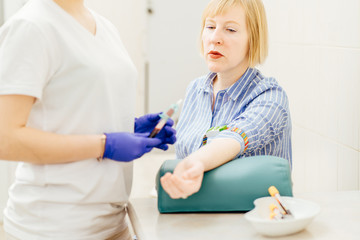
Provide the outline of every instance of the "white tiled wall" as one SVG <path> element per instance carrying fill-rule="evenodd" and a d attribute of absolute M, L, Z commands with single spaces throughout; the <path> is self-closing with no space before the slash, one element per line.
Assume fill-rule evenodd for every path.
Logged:
<path fill-rule="evenodd" d="M 359 189 L 359 185 L 358 181 L 359 175 L 359 162 L 358 155 L 359 157 L 359 152 L 348 148 L 344 146 L 340 146 L 339 148 L 338 155 L 339 162 L 338 163 L 338 178 L 337 187 L 340 191 Z"/>
<path fill-rule="evenodd" d="M 360 0 L 268 0 L 264 0 L 268 19 L 270 39 L 270 48 L 269 57 L 266 62 L 261 68 L 265 75 L 275 77 L 288 93 L 293 123 L 293 168 L 294 192 L 360 190 L 360 61 Z"/>

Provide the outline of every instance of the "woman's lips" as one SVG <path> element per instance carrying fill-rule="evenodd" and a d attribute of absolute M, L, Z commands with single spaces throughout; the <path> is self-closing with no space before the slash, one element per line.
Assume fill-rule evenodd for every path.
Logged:
<path fill-rule="evenodd" d="M 214 59 L 218 59 L 224 56 L 219 52 L 215 51 L 210 51 L 208 54 L 210 58 Z"/>

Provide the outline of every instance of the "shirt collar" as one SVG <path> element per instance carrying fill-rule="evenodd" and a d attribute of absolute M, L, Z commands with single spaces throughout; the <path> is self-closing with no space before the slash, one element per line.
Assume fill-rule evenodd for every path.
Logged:
<path fill-rule="evenodd" d="M 248 68 L 241 77 L 241 78 L 236 81 L 235 83 L 225 90 L 227 94 L 232 100 L 236 100 L 240 95 L 241 97 L 244 88 L 255 78 L 257 71 L 253 68 Z M 213 81 L 216 77 L 217 73 L 210 72 L 206 77 L 202 87 L 200 88 L 205 92 L 212 92 L 213 90 Z"/>
<path fill-rule="evenodd" d="M 199 88 L 201 89 L 205 92 L 212 92 L 213 90 L 213 81 L 217 75 L 217 73 L 211 72 L 205 77 L 205 81 L 204 81 L 202 86 Z"/>

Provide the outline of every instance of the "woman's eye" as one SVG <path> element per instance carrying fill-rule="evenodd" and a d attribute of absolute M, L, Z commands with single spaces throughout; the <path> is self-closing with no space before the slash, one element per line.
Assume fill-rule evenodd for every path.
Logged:
<path fill-rule="evenodd" d="M 215 27 L 213 26 L 206 26 L 207 29 L 215 29 Z"/>
<path fill-rule="evenodd" d="M 226 29 L 230 32 L 236 32 L 236 30 L 231 28 Z"/>

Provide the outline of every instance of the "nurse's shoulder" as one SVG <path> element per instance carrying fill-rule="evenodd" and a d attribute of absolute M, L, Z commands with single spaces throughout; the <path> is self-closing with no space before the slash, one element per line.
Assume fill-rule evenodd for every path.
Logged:
<path fill-rule="evenodd" d="M 39 34 L 49 34 L 49 30 L 55 29 L 52 22 L 54 17 L 46 5 L 41 1 L 29 1 L 18 11 L 3 24 L 0 29 L 0 38 L 3 38 L 8 35 L 15 35 L 14 31 L 15 32 L 22 33 L 28 36 Z"/>

